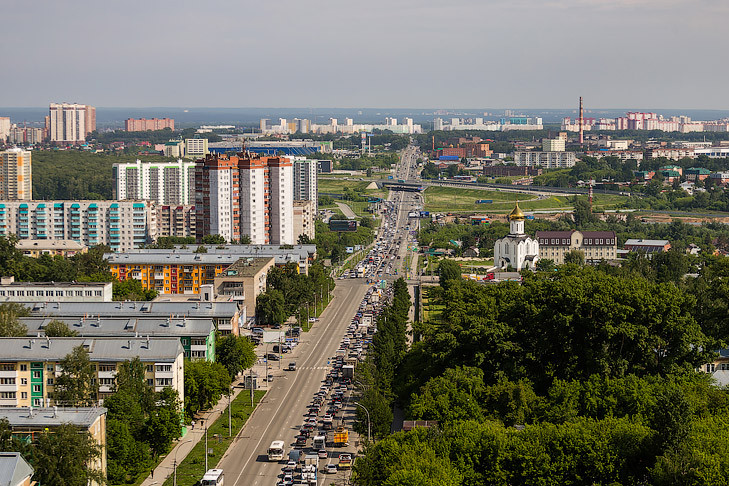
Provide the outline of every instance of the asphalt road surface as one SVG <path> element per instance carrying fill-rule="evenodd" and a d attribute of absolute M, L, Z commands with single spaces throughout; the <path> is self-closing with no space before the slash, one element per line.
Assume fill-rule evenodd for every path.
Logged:
<path fill-rule="evenodd" d="M 274 440 L 283 440 L 287 446 L 286 456 L 291 449 L 294 439 L 303 423 L 308 404 L 319 389 L 331 365 L 329 361 L 334 356 L 361 301 L 369 287 L 363 278 L 338 281 L 334 292 L 335 298 L 311 331 L 302 334 L 300 356 L 297 361 L 297 370 L 274 379 L 270 389 L 218 466 L 224 470 L 227 486 L 255 486 L 259 485 L 274 486 L 278 481 L 284 463 L 268 462 L 266 453 L 269 446 Z M 331 448 L 330 456 L 341 451 Z M 320 459 L 320 464 L 326 464 L 327 460 Z M 288 362 L 284 354 L 284 363 Z"/>

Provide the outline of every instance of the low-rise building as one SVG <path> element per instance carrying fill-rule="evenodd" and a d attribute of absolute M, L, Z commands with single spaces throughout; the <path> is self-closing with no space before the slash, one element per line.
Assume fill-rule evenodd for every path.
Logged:
<path fill-rule="evenodd" d="M 251 258 L 241 258 L 231 265 L 214 279 L 214 288 L 217 295 L 228 297 L 245 305 L 247 316 L 255 316 L 256 300 L 259 294 L 266 290 L 268 272 L 274 265 L 274 258 L 268 257 Z"/>
<path fill-rule="evenodd" d="M 23 457 L 19 452 L 0 452 L 0 485 L 7 486 L 33 486 L 37 483 L 31 480 L 34 473 L 34 469 Z"/>
<path fill-rule="evenodd" d="M 76 407 L 72 408 L 58 407 L 47 407 L 43 408 L 29 407 L 11 407 L 0 409 L 0 417 L 7 419 L 10 426 L 12 435 L 27 442 L 32 442 L 37 435 L 44 433 L 54 433 L 61 425 L 70 424 L 82 431 L 88 432 L 92 440 L 101 451 L 100 456 L 87 463 L 88 468 L 98 470 L 106 477 L 107 461 L 107 450 L 106 421 L 107 409 L 100 407 Z M 91 486 L 98 486 L 97 482 L 90 482 Z"/>
<path fill-rule="evenodd" d="M 697 157 L 693 148 L 676 148 L 678 147 L 671 148 L 661 147 L 659 148 L 652 148 L 647 151 L 647 157 L 651 159 L 664 158 L 671 160 L 678 160 L 686 158 L 693 159 Z"/>
<path fill-rule="evenodd" d="M 714 172 L 710 174 L 710 179 L 715 183 L 719 185 L 727 185 L 729 182 L 729 171 L 720 171 L 718 172 Z"/>
<path fill-rule="evenodd" d="M 617 240 L 615 232 L 609 231 L 584 231 L 571 230 L 567 231 L 539 231 L 535 233 L 539 243 L 539 259 L 551 259 L 555 264 L 564 264 L 565 255 L 574 250 L 582 251 L 586 262 L 597 262 L 603 260 L 612 260 L 617 258 Z"/>
<path fill-rule="evenodd" d="M 79 253 L 87 253 L 88 247 L 74 240 L 30 240 L 19 240 L 16 244 L 16 249 L 21 250 L 24 255 L 37 258 L 45 254 L 52 256 L 57 256 L 70 257 Z"/>
<path fill-rule="evenodd" d="M 710 177 L 711 171 L 705 168 L 696 167 L 693 167 L 686 169 L 685 174 L 687 180 L 692 182 L 701 181 Z"/>
<path fill-rule="evenodd" d="M 668 251 L 671 247 L 669 240 L 634 239 L 627 239 L 624 245 L 624 250 L 646 253 L 650 254 L 664 252 Z"/>
<path fill-rule="evenodd" d="M 542 139 L 542 150 L 545 152 L 564 152 L 566 147 L 566 140 L 563 138 L 559 138 L 555 139 Z"/>
<path fill-rule="evenodd" d="M 636 171 L 635 174 L 636 178 L 640 181 L 650 181 L 655 176 L 655 172 L 653 171 Z"/>
<path fill-rule="evenodd" d="M 486 176 L 500 177 L 535 176 L 542 175 L 543 171 L 543 168 L 527 167 L 519 167 L 499 164 L 497 165 L 483 167 L 483 175 Z"/>
<path fill-rule="evenodd" d="M 55 302 L 39 301 L 26 304 L 31 316 L 42 317 L 60 317 L 73 320 L 84 319 L 90 317 L 115 318 L 125 317 L 130 318 L 163 318 L 170 318 L 186 317 L 194 319 L 211 319 L 217 331 L 224 335 L 233 333 L 237 335 L 239 331 L 239 324 L 246 319 L 245 308 L 240 309 L 235 301 L 208 301 L 192 300 L 184 301 L 156 300 L 151 302 L 147 301 L 83 302 Z M 157 299 L 164 299 L 163 295 Z"/>
<path fill-rule="evenodd" d="M 313 241 L 315 237 L 315 227 L 316 205 L 314 201 L 310 200 L 295 200 L 293 203 L 294 236 L 296 241 L 303 235 Z"/>
<path fill-rule="evenodd" d="M 535 151 L 518 151 L 514 153 L 514 161 L 517 166 L 524 167 L 540 167 L 544 169 L 563 168 L 573 167 L 576 162 L 576 156 L 574 152 L 543 151 L 539 152 Z"/>
<path fill-rule="evenodd" d="M 585 152 L 585 155 L 596 158 L 600 159 L 606 157 L 615 157 L 623 161 L 631 160 L 635 160 L 639 162 L 643 160 L 644 156 L 643 152 L 634 150 L 600 150 L 596 151 L 589 151 Z"/>
<path fill-rule="evenodd" d="M 718 349 L 718 355 L 714 361 L 706 364 L 698 368 L 697 371 L 711 374 L 718 386 L 724 387 L 729 385 L 729 349 Z"/>
<path fill-rule="evenodd" d="M 178 392 L 180 400 L 184 402 L 184 376 L 183 372 L 184 350 L 178 337 L 138 338 L 132 336 L 127 338 L 44 337 L 0 337 L 0 407 L 38 407 L 64 404 L 54 402 L 53 395 L 56 378 L 63 372 L 59 363 L 79 345 L 88 350 L 90 361 L 97 367 L 96 379 L 99 386 L 99 399 L 102 400 L 112 394 L 117 368 L 121 364 L 138 356 L 145 366 L 145 380 L 157 392 L 169 386 Z"/>
<path fill-rule="evenodd" d="M 29 337 L 44 335 L 46 326 L 53 321 L 59 321 L 65 323 L 69 329 L 76 332 L 80 337 L 101 338 L 123 338 L 140 336 L 153 338 L 164 337 L 177 337 L 183 346 L 185 359 L 215 361 L 215 335 L 216 329 L 211 318 L 171 317 L 103 317 L 90 315 L 79 318 L 55 316 L 51 317 L 22 317 L 18 320 L 27 327 Z"/>
<path fill-rule="evenodd" d="M 0 302 L 34 302 L 41 300 L 48 302 L 64 302 L 83 301 L 88 303 L 93 302 L 112 302 L 112 282 L 15 282 L 13 276 L 0 278 Z"/>
<path fill-rule="evenodd" d="M 661 170 L 660 173 L 662 175 L 665 184 L 670 184 L 677 180 L 681 180 L 681 175 L 678 171 L 672 170 Z"/>

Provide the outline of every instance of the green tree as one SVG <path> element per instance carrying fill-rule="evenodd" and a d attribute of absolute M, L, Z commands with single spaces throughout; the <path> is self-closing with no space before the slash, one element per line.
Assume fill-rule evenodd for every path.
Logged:
<path fill-rule="evenodd" d="M 199 245 L 194 252 L 195 253 L 200 253 L 198 254 L 206 253 L 208 252 L 206 247 L 201 245 Z"/>
<path fill-rule="evenodd" d="M 448 289 L 453 283 L 461 280 L 462 271 L 460 265 L 456 262 L 454 260 L 442 259 L 439 263 L 438 271 L 441 285 L 444 289 Z"/>
<path fill-rule="evenodd" d="M 564 259 L 564 264 L 572 264 L 582 266 L 585 264 L 585 256 L 583 251 L 579 250 L 571 250 L 565 254 Z"/>
<path fill-rule="evenodd" d="M 35 469 L 33 479 L 40 484 L 63 486 L 85 486 L 91 481 L 95 481 L 99 484 L 103 484 L 104 478 L 102 471 L 89 466 L 102 455 L 102 451 L 88 431 L 81 431 L 75 426 L 71 424 L 62 424 L 51 432 L 39 433 L 31 457 L 31 462 Z"/>
<path fill-rule="evenodd" d="M 56 319 L 54 319 L 45 326 L 44 331 L 45 335 L 49 337 L 74 337 L 80 334 L 76 331 L 70 329 L 68 325 L 64 322 Z"/>
<path fill-rule="evenodd" d="M 203 244 L 221 245 L 225 245 L 227 243 L 224 237 L 220 235 L 216 234 L 214 235 L 207 235 L 203 236 L 202 241 Z"/>
<path fill-rule="evenodd" d="M 144 289 L 140 280 L 130 278 L 125 280 L 113 282 L 112 289 L 113 300 L 118 301 L 128 300 L 143 301 L 151 301 L 158 295 L 157 291 L 153 289 Z"/>
<path fill-rule="evenodd" d="M 247 337 L 237 336 L 230 334 L 219 338 L 216 347 L 216 361 L 223 365 L 229 372 L 231 379 L 235 378 L 239 373 L 251 367 L 257 359 L 253 343 Z"/>
<path fill-rule="evenodd" d="M 55 401 L 64 405 L 77 407 L 82 406 L 91 406 L 97 403 L 98 387 L 96 380 L 96 366 L 90 361 L 89 352 L 84 346 L 80 345 L 73 348 L 72 352 L 64 357 L 59 363 L 62 370 L 56 381 L 54 396 Z"/>
<path fill-rule="evenodd" d="M 272 289 L 259 294 L 256 300 L 256 319 L 259 324 L 271 326 L 283 324 L 287 316 L 284 296 L 282 292 L 278 290 Z"/>
<path fill-rule="evenodd" d="M 242 234 L 240 238 L 240 244 L 245 245 L 250 245 L 251 243 L 251 239 L 250 235 L 246 234 Z"/>
<path fill-rule="evenodd" d="M 195 412 L 209 408 L 215 405 L 222 396 L 228 393 L 231 381 L 229 372 L 222 364 L 210 362 L 202 360 L 186 361 L 185 366 L 184 388 L 185 406 L 185 410 L 188 416 L 192 416 Z"/>
<path fill-rule="evenodd" d="M 555 265 L 553 260 L 549 259 L 542 259 L 540 258 L 537 262 L 537 263 L 536 267 L 538 271 L 544 271 L 549 272 L 554 270 Z"/>
<path fill-rule="evenodd" d="M 28 332 L 27 326 L 19 321 L 19 317 L 26 317 L 30 315 L 30 312 L 24 305 L 12 302 L 0 304 L 0 337 L 19 337 L 26 336 Z"/>

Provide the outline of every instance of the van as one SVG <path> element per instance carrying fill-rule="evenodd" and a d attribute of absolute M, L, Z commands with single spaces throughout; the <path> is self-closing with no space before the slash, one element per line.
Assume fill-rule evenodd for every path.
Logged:
<path fill-rule="evenodd" d="M 255 327 L 251 329 L 251 330 L 253 334 L 261 334 L 261 336 L 264 332 L 263 328 L 257 327 Z"/>

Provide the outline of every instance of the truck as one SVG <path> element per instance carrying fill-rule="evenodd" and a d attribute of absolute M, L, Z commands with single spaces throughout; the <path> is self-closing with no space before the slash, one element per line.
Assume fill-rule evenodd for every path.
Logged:
<path fill-rule="evenodd" d="M 359 267 L 361 268 L 357 268 L 357 278 L 362 278 L 365 276 L 366 270 L 364 267 Z"/>
<path fill-rule="evenodd" d="M 345 453 L 343 453 L 339 455 L 339 461 L 338 468 L 342 470 L 345 470 L 351 468 L 352 464 L 352 458 L 351 454 Z"/>
<path fill-rule="evenodd" d="M 349 379 L 350 380 L 354 379 L 354 366 L 350 365 L 344 365 L 342 368 L 342 378 L 345 380 Z"/>
<path fill-rule="evenodd" d="M 361 326 L 370 326 L 372 323 L 372 315 L 369 313 L 365 313 L 362 317 L 359 324 Z"/>
<path fill-rule="evenodd" d="M 334 434 L 334 440 L 333 442 L 335 447 L 344 447 L 348 445 L 348 429 L 343 426 L 338 426 Z"/>
<path fill-rule="evenodd" d="M 313 449 L 317 451 L 321 450 L 326 448 L 326 437 L 322 435 L 318 435 L 313 438 Z"/>
<path fill-rule="evenodd" d="M 310 486 L 316 486 L 317 484 L 318 465 L 319 459 L 317 454 L 307 454 L 304 459 L 304 463 L 301 470 L 301 481 L 306 484 Z"/>

